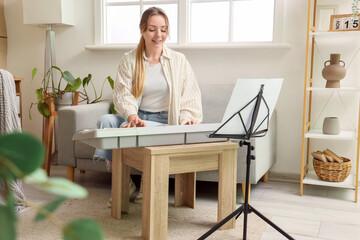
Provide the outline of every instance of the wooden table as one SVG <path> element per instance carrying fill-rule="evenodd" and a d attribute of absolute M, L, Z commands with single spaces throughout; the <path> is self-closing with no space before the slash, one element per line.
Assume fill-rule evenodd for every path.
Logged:
<path fill-rule="evenodd" d="M 121 212 L 129 213 L 129 194 L 130 166 L 143 172 L 143 190 L 142 213 L 142 235 L 145 240 L 158 240 L 167 239 L 168 217 L 168 198 L 169 174 L 175 174 L 175 206 L 184 206 L 195 207 L 195 192 L 196 172 L 201 171 L 219 170 L 218 191 L 218 222 L 235 210 L 236 204 L 236 196 L 237 152 L 238 144 L 229 142 L 217 142 L 213 143 L 207 143 L 163 146 L 119 149 L 113 149 L 112 180 L 112 206 L 111 215 L 117 219 L 121 219 Z M 220 229 L 227 229 L 234 228 L 236 219 L 232 219 Z"/>

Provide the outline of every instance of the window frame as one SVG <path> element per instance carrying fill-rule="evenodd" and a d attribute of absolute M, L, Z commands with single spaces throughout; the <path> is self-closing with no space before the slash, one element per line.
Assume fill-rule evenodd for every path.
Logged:
<path fill-rule="evenodd" d="M 291 44 L 283 43 L 283 36 L 284 12 L 285 0 L 275 0 L 274 15 L 273 42 L 235 42 L 231 41 L 220 43 L 190 43 L 190 18 L 191 14 L 190 10 L 190 0 L 178 0 L 178 43 L 167 43 L 167 45 L 175 49 L 202 48 L 208 49 L 209 48 L 220 49 L 227 48 L 252 48 L 256 47 L 263 48 L 289 48 Z M 108 50 L 119 49 L 130 49 L 136 47 L 137 44 L 105 44 L 104 41 L 105 38 L 104 33 L 104 20 L 103 11 L 105 7 L 105 0 L 94 0 L 94 45 L 89 45 L 84 48 L 91 50 L 110 49 Z M 230 21 L 229 28 L 232 30 L 232 21 Z M 217 1 L 222 1 L 220 0 L 207 0 L 208 2 Z M 231 18 L 233 14 L 231 10 L 229 17 Z M 195 2 L 204 2 L 202 1 L 192 0 Z M 230 0 L 230 4 L 232 5 L 234 1 Z M 230 30 L 229 35 L 234 34 Z M 229 40 L 232 40 L 232 36 L 229 36 Z M 156 2 L 159 3 L 167 3 L 165 2 Z M 141 5 L 139 9 L 143 9 Z M 233 5 L 232 7 L 229 9 L 233 9 Z"/>

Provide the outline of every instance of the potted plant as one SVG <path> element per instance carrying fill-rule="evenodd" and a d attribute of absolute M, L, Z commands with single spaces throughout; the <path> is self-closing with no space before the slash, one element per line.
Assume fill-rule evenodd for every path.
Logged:
<path fill-rule="evenodd" d="M 50 117 L 50 109 L 49 102 L 52 98 L 54 100 L 56 110 L 58 105 L 71 105 L 72 101 L 74 97 L 74 92 L 77 92 L 79 96 L 79 102 L 87 101 L 85 102 L 89 104 L 92 103 L 100 102 L 102 97 L 103 89 L 107 80 L 113 90 L 114 83 L 113 79 L 109 75 L 104 79 L 101 90 L 99 96 L 92 81 L 92 76 L 93 75 L 89 74 L 82 79 L 79 77 L 75 78 L 69 71 L 62 71 L 58 66 L 52 66 L 45 74 L 41 74 L 43 79 L 41 80 L 42 86 L 35 91 L 37 97 L 37 101 L 31 103 L 29 111 L 29 118 L 32 119 L 31 114 L 31 110 L 34 105 L 37 105 L 38 112 L 45 117 Z M 94 100 L 90 100 L 87 88 L 91 83 L 95 98 Z M 36 67 L 32 71 L 32 79 L 33 81 L 38 71 Z M 56 85 L 54 79 L 57 75 L 61 75 L 57 78 L 59 79 Z M 66 83 L 65 88 L 63 85 L 64 80 Z M 61 103 L 65 100 L 68 103 Z M 82 91 L 79 91 L 80 87 L 82 87 Z"/>
<path fill-rule="evenodd" d="M 358 13 L 359 13 L 359 0 L 353 0 L 352 5 L 352 11 L 353 19 L 354 19 L 356 18 Z"/>

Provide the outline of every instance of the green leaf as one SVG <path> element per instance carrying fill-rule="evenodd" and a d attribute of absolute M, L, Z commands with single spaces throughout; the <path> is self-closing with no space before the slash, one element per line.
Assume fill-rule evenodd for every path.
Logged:
<path fill-rule="evenodd" d="M 47 103 L 45 102 L 41 102 L 43 103 L 39 103 L 37 106 L 37 110 L 38 108 L 39 113 L 45 117 L 49 117 L 50 115 L 49 107 Z"/>
<path fill-rule="evenodd" d="M 29 119 L 32 120 L 31 112 L 32 106 L 33 108 L 34 103 L 31 103 L 29 109 Z"/>
<path fill-rule="evenodd" d="M 82 83 L 83 87 L 87 86 L 90 82 L 92 78 L 92 75 L 91 74 L 87 74 L 89 75 L 83 79 Z"/>
<path fill-rule="evenodd" d="M 107 79 L 112 89 L 114 89 L 114 80 L 109 76 L 108 75 Z"/>
<path fill-rule="evenodd" d="M 16 219 L 15 214 L 15 200 L 13 194 L 13 192 L 10 187 L 9 191 L 10 190 L 6 200 L 6 204 L 8 208 L 9 207 L 10 210 L 11 208 L 11 213 L 13 214 L 13 218 Z M 8 187 L 9 189 L 9 186 Z"/>
<path fill-rule="evenodd" d="M 35 68 L 37 67 L 33 68 L 32 73 L 32 80 L 33 80 L 37 72 L 37 68 Z"/>
<path fill-rule="evenodd" d="M 76 84 L 76 80 L 73 76 L 69 71 L 65 71 L 63 72 L 64 80 L 70 84 L 70 85 L 75 86 Z"/>
<path fill-rule="evenodd" d="M 65 91 L 72 91 L 72 92 L 77 90 L 81 85 L 81 80 L 82 79 L 78 78 L 76 80 L 76 85 L 74 85 L 74 86 L 69 83 L 64 90 Z"/>
<path fill-rule="evenodd" d="M 44 98 L 43 92 L 43 88 L 38 88 L 40 89 L 36 89 L 35 94 L 36 92 L 37 99 L 38 101 L 42 101 Z"/>
<path fill-rule="evenodd" d="M 63 229 L 63 239 L 66 240 L 100 240 L 104 239 L 104 235 L 102 230 L 99 224 L 95 221 L 91 219 L 79 219 L 74 221 L 73 221 L 66 225 Z"/>
<path fill-rule="evenodd" d="M 52 67 L 51 65 L 51 69 L 55 69 L 58 70 L 63 76 L 63 74 L 62 70 L 58 67 L 53 65 Z"/>
<path fill-rule="evenodd" d="M 43 209 L 50 213 L 54 212 L 66 199 L 66 197 L 61 196 L 55 199 L 55 200 L 51 202 L 46 204 L 47 205 L 42 206 L 42 210 Z M 47 218 L 47 215 L 39 211 L 36 217 L 35 218 L 35 222 L 38 222 Z"/>
<path fill-rule="evenodd" d="M 48 179 L 47 175 L 44 169 L 40 168 L 38 168 L 30 174 L 24 177 L 24 182 L 29 184 L 33 184 L 42 183 L 46 182 Z"/>
<path fill-rule="evenodd" d="M 115 110 L 114 103 L 111 103 L 110 108 L 111 113 L 113 114 L 117 114 L 117 111 Z"/>
<path fill-rule="evenodd" d="M 85 198 L 89 195 L 88 194 L 87 190 L 81 186 L 74 183 L 66 179 L 62 178 L 49 178 L 46 182 L 34 183 L 34 186 L 40 189 L 50 193 L 65 197 L 72 198 Z"/>
<path fill-rule="evenodd" d="M 39 168 L 29 175 L 24 178 L 25 183 L 31 184 L 36 187 L 47 192 L 51 193 L 65 197 L 74 198 L 85 198 L 88 194 L 86 189 L 66 179 L 62 178 L 48 178 L 44 170 Z"/>
<path fill-rule="evenodd" d="M 1 205 L 0 206 L 0 224 L 1 228 L 0 233 L 0 240 L 15 240 L 16 238 L 16 229 L 17 217 L 15 211 L 15 202 L 13 194 L 11 190 L 11 188 L 7 188 L 10 190 L 8 193 L 5 206 Z M 6 184 L 8 185 L 9 183 L 7 180 Z"/>
<path fill-rule="evenodd" d="M 38 139 L 31 135 L 27 133 L 23 133 L 15 132 L 17 133 L 5 134 L 0 136 L 0 155 L 4 157 L 10 161 L 14 165 L 24 174 L 29 174 L 42 165 L 45 155 L 45 150 L 42 144 Z M 12 175 L 17 178 L 22 176 L 15 176 L 14 172 L 7 166 Z"/>
<path fill-rule="evenodd" d="M 16 238 L 16 223 L 17 219 L 15 214 L 13 212 L 15 211 L 9 207 L 0 205 L 0 221 L 1 229 L 0 240 L 15 240 Z"/>

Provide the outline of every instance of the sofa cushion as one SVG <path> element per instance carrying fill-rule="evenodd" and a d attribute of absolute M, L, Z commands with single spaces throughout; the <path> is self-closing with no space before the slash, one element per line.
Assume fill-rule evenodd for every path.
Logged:
<path fill-rule="evenodd" d="M 83 143 L 79 141 L 75 141 L 75 154 L 76 158 L 88 159 L 86 158 L 92 159 L 95 151 L 95 148 L 87 144 Z"/>
<path fill-rule="evenodd" d="M 205 84 L 199 86 L 201 91 L 202 98 L 203 114 L 203 123 L 217 123 L 221 122 L 232 93 L 235 84 L 221 84 L 223 85 L 215 84 Z"/>

